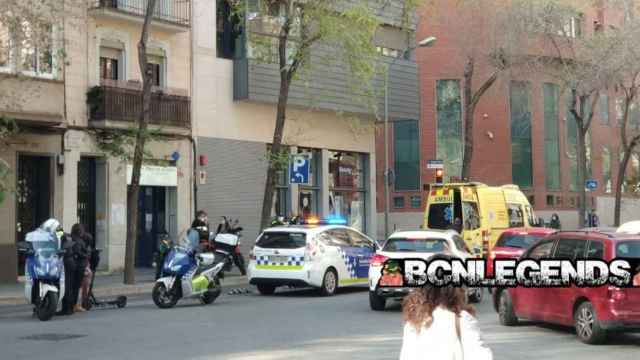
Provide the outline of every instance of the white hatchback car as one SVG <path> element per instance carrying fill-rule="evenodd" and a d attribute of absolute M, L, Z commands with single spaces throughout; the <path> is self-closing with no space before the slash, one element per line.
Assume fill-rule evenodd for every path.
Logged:
<path fill-rule="evenodd" d="M 323 295 L 333 295 L 338 287 L 361 284 L 366 286 L 370 260 L 377 249 L 374 241 L 354 228 L 338 225 L 291 225 L 266 229 L 258 238 L 250 256 L 248 271 L 249 283 L 257 286 L 259 292 L 264 295 L 272 294 L 278 286 L 303 287 L 317 287 Z"/>
<path fill-rule="evenodd" d="M 397 232 L 391 235 L 379 251 L 378 250 L 371 260 L 371 265 L 369 269 L 369 297 L 371 310 L 380 311 L 385 309 L 387 299 L 400 299 L 409 293 L 410 288 L 394 287 L 378 287 L 385 261 L 389 259 L 400 259 L 417 258 L 426 260 L 435 254 L 449 252 L 454 256 L 463 259 L 472 257 L 463 239 L 453 230 L 442 231 L 436 230 L 422 230 L 418 231 L 409 231 Z M 482 302 L 482 288 L 469 288 L 469 302 Z"/>

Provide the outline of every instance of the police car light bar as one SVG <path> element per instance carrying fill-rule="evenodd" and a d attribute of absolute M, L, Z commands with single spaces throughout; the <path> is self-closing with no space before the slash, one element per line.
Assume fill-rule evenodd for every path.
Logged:
<path fill-rule="evenodd" d="M 311 225 L 346 225 L 347 223 L 346 219 L 339 217 L 329 217 L 325 219 L 320 220 L 319 218 L 315 217 L 310 217 L 304 220 L 304 224 Z"/>

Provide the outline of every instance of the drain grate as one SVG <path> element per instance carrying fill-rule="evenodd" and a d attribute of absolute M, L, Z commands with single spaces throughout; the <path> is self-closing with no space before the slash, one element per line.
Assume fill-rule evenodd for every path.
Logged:
<path fill-rule="evenodd" d="M 251 294 L 253 293 L 250 289 L 246 288 L 235 288 L 237 289 L 233 289 L 227 293 L 229 294 L 227 295 L 242 295 Z"/>
<path fill-rule="evenodd" d="M 44 341 L 56 341 L 54 342 L 68 340 L 85 337 L 88 335 L 70 334 L 62 334 L 48 333 L 50 334 L 44 333 L 46 334 L 39 334 L 22 337 L 19 339 L 23 340 Z"/>

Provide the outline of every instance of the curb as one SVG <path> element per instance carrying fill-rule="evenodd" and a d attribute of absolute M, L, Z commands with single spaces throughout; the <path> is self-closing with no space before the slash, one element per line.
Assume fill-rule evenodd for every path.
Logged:
<path fill-rule="evenodd" d="M 152 289 L 155 282 L 146 282 L 134 285 L 120 285 L 109 287 L 98 288 L 94 289 L 94 294 L 97 298 L 106 297 L 104 298 L 122 295 L 127 296 L 131 296 L 147 294 L 151 294 Z M 15 295 L 5 296 L 0 295 L 0 306 L 4 306 L 27 305 L 24 295 L 21 294 L 16 296 Z M 223 279 L 222 284 L 223 288 L 238 286 L 249 286 L 247 277 L 241 276 L 230 276 Z"/>

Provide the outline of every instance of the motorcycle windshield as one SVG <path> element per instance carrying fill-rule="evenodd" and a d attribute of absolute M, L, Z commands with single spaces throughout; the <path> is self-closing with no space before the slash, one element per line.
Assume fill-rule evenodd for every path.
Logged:
<path fill-rule="evenodd" d="M 180 234 L 179 239 L 177 243 L 177 247 L 181 250 L 186 252 L 190 252 L 194 251 L 198 248 L 199 244 L 199 234 L 196 230 L 192 229 L 187 229 Z"/>
<path fill-rule="evenodd" d="M 33 249 L 37 255 L 46 258 L 56 255 L 59 249 L 59 243 L 56 235 L 39 229 L 34 230 L 26 235 L 26 241 L 32 244 Z"/>

